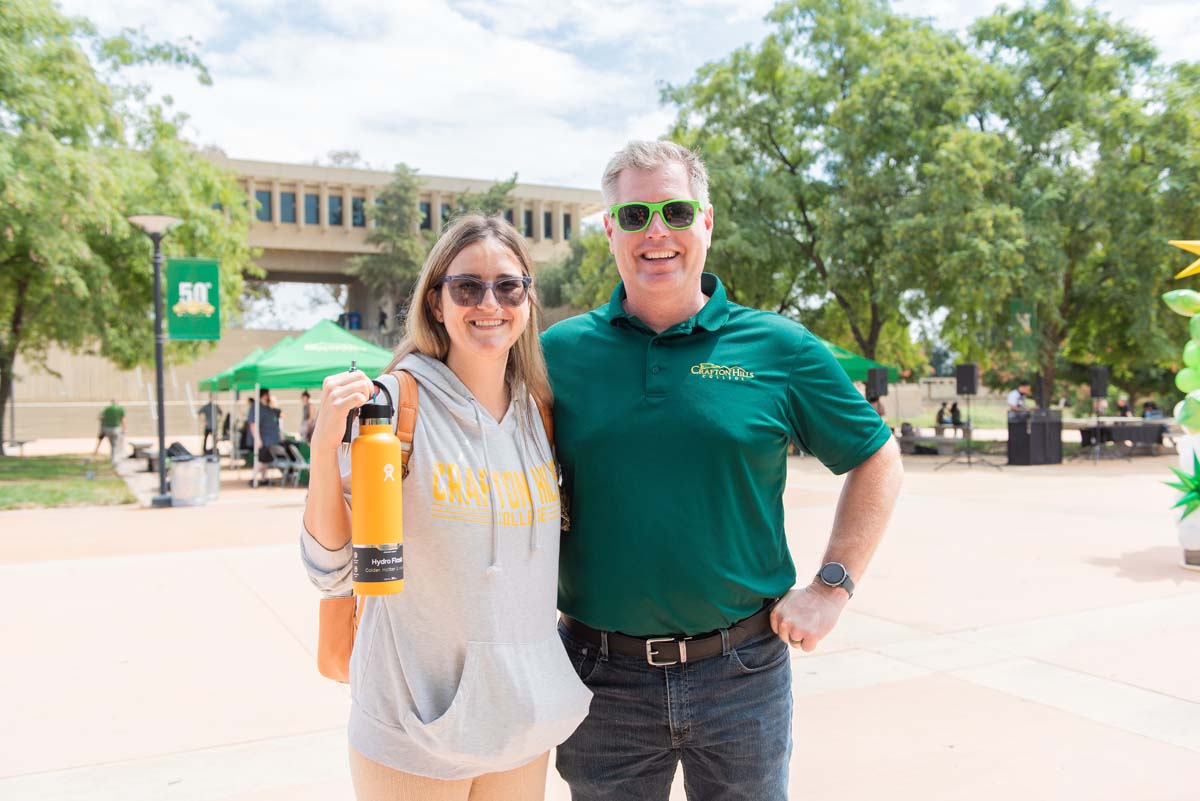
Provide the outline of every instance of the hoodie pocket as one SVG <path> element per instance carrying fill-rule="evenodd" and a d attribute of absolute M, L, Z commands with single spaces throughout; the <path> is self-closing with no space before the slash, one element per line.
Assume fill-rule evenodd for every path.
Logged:
<path fill-rule="evenodd" d="M 557 633 L 537 643 L 498 643 L 468 642 L 462 675 L 455 696 L 444 714 L 426 724 L 410 711 L 405 722 L 405 730 L 416 743 L 437 757 L 487 769 L 516 763 L 534 757 L 565 740 L 586 716 L 592 695 L 575 674 Z"/>

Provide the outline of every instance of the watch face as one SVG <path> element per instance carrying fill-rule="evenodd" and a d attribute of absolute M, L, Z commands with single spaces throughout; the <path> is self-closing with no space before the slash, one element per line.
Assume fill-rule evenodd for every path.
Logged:
<path fill-rule="evenodd" d="M 846 570 L 840 563 L 828 563 L 821 568 L 819 575 L 820 579 L 828 585 L 835 586 L 840 584 L 846 579 Z"/>

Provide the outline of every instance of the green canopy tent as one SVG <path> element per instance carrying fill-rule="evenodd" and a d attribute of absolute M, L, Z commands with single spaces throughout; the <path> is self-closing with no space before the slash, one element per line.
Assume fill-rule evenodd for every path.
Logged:
<path fill-rule="evenodd" d="M 253 388 L 254 384 L 237 384 L 234 378 L 236 371 L 254 363 L 270 352 L 293 341 L 294 337 L 286 336 L 269 349 L 257 348 L 232 366 L 199 382 L 200 389 L 210 391 L 210 402 L 214 402 L 213 394 L 218 391 L 230 391 L 230 425 L 232 452 L 232 457 L 235 462 L 238 455 L 238 440 L 233 434 L 238 428 L 238 404 L 241 389 Z"/>
<path fill-rule="evenodd" d="M 865 383 L 867 379 L 867 371 L 872 368 L 887 368 L 889 382 L 894 383 L 898 381 L 899 373 L 897 368 L 879 363 L 841 347 L 821 338 L 817 337 L 820 342 L 832 353 L 852 381 Z"/>
<path fill-rule="evenodd" d="M 373 345 L 326 319 L 289 342 L 281 343 L 252 362 L 234 370 L 232 381 L 236 387 L 254 386 L 256 420 L 260 418 L 261 412 L 258 407 L 259 388 L 264 386 L 274 389 L 303 389 L 319 387 L 327 376 L 348 369 L 352 362 L 370 377 L 381 374 L 392 361 L 392 351 Z M 256 475 L 258 466 L 258 452 L 255 448 L 253 466 Z"/>
<path fill-rule="evenodd" d="M 320 387 L 326 377 L 334 373 L 347 370 L 353 360 L 358 368 L 371 376 L 379 375 L 391 362 L 393 355 L 391 351 L 374 345 L 343 329 L 331 321 L 323 321 L 286 344 L 281 343 L 251 363 L 242 366 L 234 371 L 233 381 L 238 387 L 265 386 L 274 389 L 299 389 Z"/>
<path fill-rule="evenodd" d="M 234 365 L 199 382 L 200 391 L 226 391 L 232 389 L 233 376 L 236 370 L 257 360 L 265 352 L 263 348 L 257 348 Z"/>

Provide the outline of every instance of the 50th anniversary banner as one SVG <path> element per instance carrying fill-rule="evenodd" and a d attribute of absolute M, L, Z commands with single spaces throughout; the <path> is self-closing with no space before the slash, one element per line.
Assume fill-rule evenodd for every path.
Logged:
<path fill-rule="evenodd" d="M 219 261 L 211 259 L 191 258 L 168 258 L 167 263 L 167 284 L 166 305 L 169 340 L 220 340 L 220 304 Z"/>

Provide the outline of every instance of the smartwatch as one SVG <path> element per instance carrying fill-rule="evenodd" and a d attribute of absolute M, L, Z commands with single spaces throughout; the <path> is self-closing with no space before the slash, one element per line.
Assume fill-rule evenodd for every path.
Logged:
<path fill-rule="evenodd" d="M 821 567 L 816 576 L 824 585 L 831 587 L 841 587 L 847 592 L 849 597 L 853 596 L 855 586 L 845 567 L 840 562 L 829 562 Z"/>

